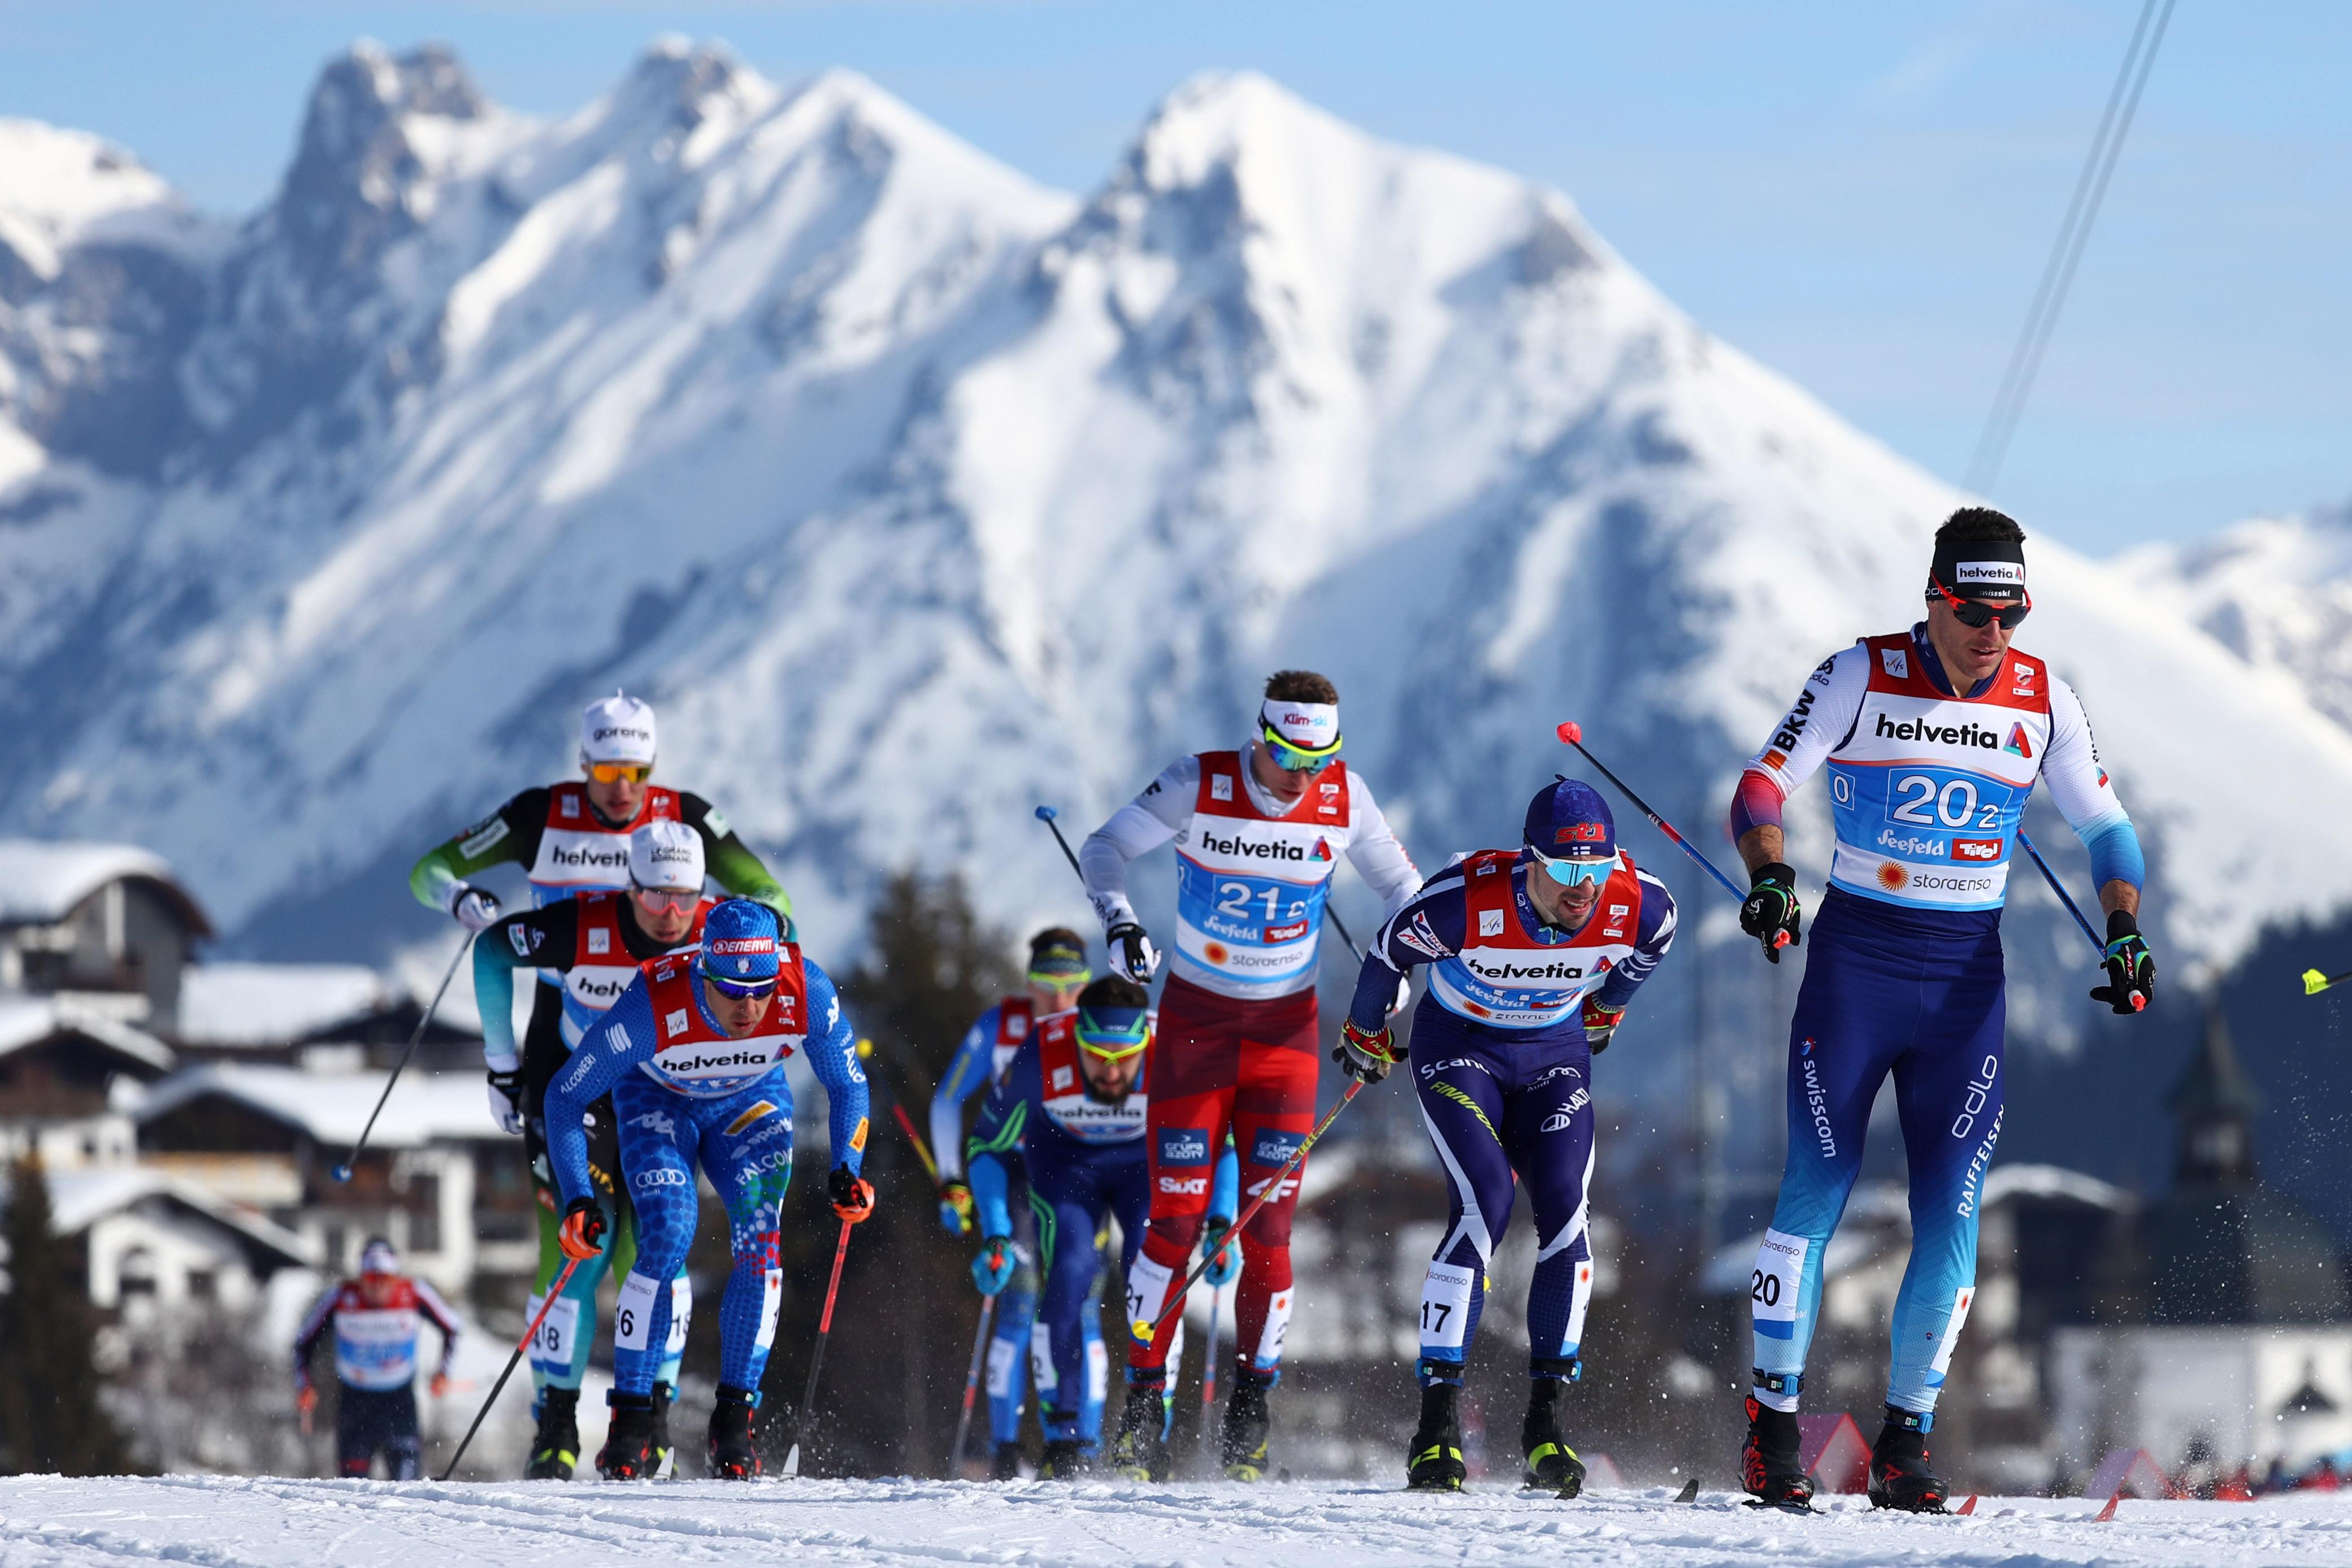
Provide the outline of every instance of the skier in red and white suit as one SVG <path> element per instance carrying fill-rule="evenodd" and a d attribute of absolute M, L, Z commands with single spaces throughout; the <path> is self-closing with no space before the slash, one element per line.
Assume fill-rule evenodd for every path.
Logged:
<path fill-rule="evenodd" d="M 1286 670 L 1270 678 L 1253 738 L 1244 748 L 1181 758 L 1086 840 L 1079 855 L 1083 878 L 1108 936 L 1113 968 L 1141 984 L 1151 978 L 1160 958 L 1126 894 L 1127 862 L 1172 839 L 1177 851 L 1179 927 L 1151 1052 L 1148 1149 L 1152 1175 L 1150 1230 L 1129 1275 L 1127 1322 L 1158 1322 L 1203 1228 L 1212 1169 L 1230 1130 L 1239 1156 L 1244 1202 L 1262 1192 L 1311 1130 L 1320 1061 L 1315 983 L 1325 903 L 1339 857 L 1346 856 L 1393 915 L 1422 881 L 1363 781 L 1341 762 L 1337 689 L 1321 674 Z M 1265 1469 L 1266 1393 L 1276 1384 L 1291 1304 L 1290 1237 L 1296 1178 L 1259 1210 L 1246 1229 L 1236 1304 L 1237 1364 L 1221 1436 L 1227 1474 L 1253 1479 Z M 1165 1438 L 1165 1369 L 1178 1319 L 1149 1343 L 1131 1337 L 1128 1398 L 1110 1461 L 1131 1475 L 1160 1469 Z"/>

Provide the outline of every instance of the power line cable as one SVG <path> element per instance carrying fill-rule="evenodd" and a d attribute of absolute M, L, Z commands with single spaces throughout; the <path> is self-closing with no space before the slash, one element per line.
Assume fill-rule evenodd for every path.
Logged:
<path fill-rule="evenodd" d="M 2035 295 L 1967 473 L 1965 486 L 1979 495 L 1989 494 L 1998 476 L 2065 301 L 2173 11 L 2175 0 L 2146 0 Z"/>

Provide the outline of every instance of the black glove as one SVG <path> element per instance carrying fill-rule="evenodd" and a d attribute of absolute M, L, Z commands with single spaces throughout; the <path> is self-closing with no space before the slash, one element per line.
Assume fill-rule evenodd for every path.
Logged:
<path fill-rule="evenodd" d="M 2090 991 L 2092 998 L 2108 1003 L 2116 1014 L 2126 1017 L 2143 1010 L 2153 1002 L 2155 968 L 2149 949 L 2139 933 L 2134 915 L 2116 910 L 2107 915 L 2108 939 L 2105 946 L 2103 961 L 2107 983 Z"/>
<path fill-rule="evenodd" d="M 835 1166 L 828 1176 L 826 1192 L 835 1212 L 839 1218 L 855 1224 L 872 1215 L 876 1198 L 875 1190 L 871 1184 L 859 1177 L 845 1164 Z"/>
<path fill-rule="evenodd" d="M 1111 967 L 1122 977 L 1140 985 L 1149 985 L 1159 964 L 1159 955 L 1142 925 L 1129 920 L 1112 926 L 1107 931 L 1107 941 L 1110 949 Z"/>
<path fill-rule="evenodd" d="M 489 1102 L 493 1115 L 503 1131 L 510 1134 L 520 1134 L 524 1129 L 522 1101 L 524 1090 L 524 1074 L 519 1061 L 516 1066 L 508 1070 L 488 1069 L 487 1072 L 488 1082 L 492 1097 Z"/>
<path fill-rule="evenodd" d="M 1795 892 L 1793 869 L 1782 862 L 1769 862 L 1752 873 L 1751 892 L 1741 905 L 1739 921 L 1742 932 L 1760 941 L 1768 958 L 1777 965 L 1780 946 L 1801 945 L 1801 909 Z"/>

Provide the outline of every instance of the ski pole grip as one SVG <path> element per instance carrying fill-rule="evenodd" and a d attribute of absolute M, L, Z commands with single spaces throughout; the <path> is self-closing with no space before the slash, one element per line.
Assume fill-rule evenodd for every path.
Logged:
<path fill-rule="evenodd" d="M 1562 721 L 1557 727 L 1556 732 L 1559 738 L 1565 743 L 1576 745 L 1580 743 L 1581 736 L 1580 726 L 1575 721 Z"/>

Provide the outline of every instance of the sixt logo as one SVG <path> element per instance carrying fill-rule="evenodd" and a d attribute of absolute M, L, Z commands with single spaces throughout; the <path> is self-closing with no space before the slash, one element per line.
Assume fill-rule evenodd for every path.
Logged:
<path fill-rule="evenodd" d="M 1201 1196 L 1207 1192 L 1208 1177 L 1183 1178 L 1162 1176 L 1158 1179 L 1158 1189 L 1162 1193 L 1179 1196 Z"/>
<path fill-rule="evenodd" d="M 1934 725 L 1922 718 L 1914 718 L 1896 723 L 1882 712 L 1876 716 L 1874 734 L 1881 738 L 1972 747 L 1986 749 L 2000 749 L 2000 737 L 1969 720 L 1957 727 Z"/>
<path fill-rule="evenodd" d="M 1160 1163 L 1166 1166 L 1202 1166 L 1211 1162 L 1210 1142 L 1205 1130 L 1186 1128 L 1162 1129 L 1160 1138 Z"/>
<path fill-rule="evenodd" d="M 1237 835 L 1223 839 L 1218 838 L 1213 831 L 1203 830 L 1200 845 L 1205 851 L 1241 857 L 1299 862 L 1307 859 L 1307 853 L 1296 844 L 1276 841 L 1254 841 Z"/>

